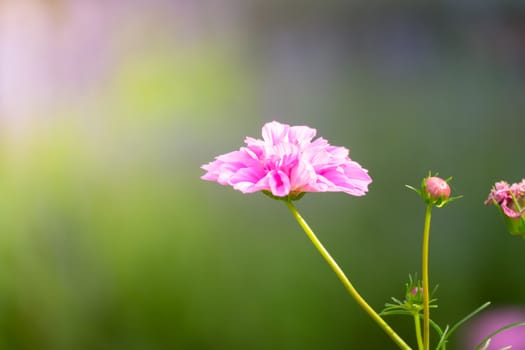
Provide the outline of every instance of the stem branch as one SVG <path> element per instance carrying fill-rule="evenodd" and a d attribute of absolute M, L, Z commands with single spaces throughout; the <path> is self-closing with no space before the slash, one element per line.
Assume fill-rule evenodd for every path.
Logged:
<path fill-rule="evenodd" d="M 335 273 L 349 293 L 356 301 L 361 308 L 368 314 L 401 349 L 406 350 L 412 350 L 397 333 L 376 313 L 357 291 L 350 282 L 342 270 L 321 243 L 307 223 L 301 216 L 291 201 L 287 200 L 286 203 L 288 207 L 297 221 L 316 248 Z"/>
<path fill-rule="evenodd" d="M 431 218 L 432 204 L 428 204 L 426 209 L 424 225 L 423 238 L 422 258 L 422 262 L 423 304 L 423 325 L 424 345 L 423 350 L 430 350 L 430 318 L 429 295 L 429 275 L 428 271 L 429 261 L 429 244 L 430 224 Z"/>
<path fill-rule="evenodd" d="M 415 330 L 417 339 L 418 347 L 419 350 L 423 350 L 424 346 L 423 345 L 423 341 L 421 333 L 420 315 L 419 312 L 413 314 L 415 325 Z"/>

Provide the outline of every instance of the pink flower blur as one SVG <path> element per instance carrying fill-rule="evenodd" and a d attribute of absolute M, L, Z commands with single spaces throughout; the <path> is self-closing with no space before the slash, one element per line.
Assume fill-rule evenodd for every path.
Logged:
<path fill-rule="evenodd" d="M 509 306 L 485 312 L 475 318 L 469 323 L 465 333 L 463 349 L 472 349 L 492 333 L 500 328 L 512 323 L 525 321 L 525 309 L 517 307 Z M 510 328 L 492 337 L 488 350 L 498 350 L 511 345 L 513 349 L 520 350 L 525 348 L 525 326 L 517 326 L 519 327 Z"/>
<path fill-rule="evenodd" d="M 517 208 L 514 201 L 515 199 L 519 205 L 523 206 L 525 199 L 525 178 L 519 183 L 515 183 L 510 186 L 507 182 L 503 181 L 497 182 L 493 187 L 484 205 L 488 205 L 495 202 L 500 206 L 506 216 L 513 218 L 520 218 L 525 212 L 525 208 Z"/>
<path fill-rule="evenodd" d="M 264 125 L 262 129 L 262 140 L 249 137 L 245 139 L 246 147 L 242 147 L 238 150 L 217 157 L 213 161 L 201 167 L 208 172 L 200 178 L 206 180 L 215 181 L 222 185 L 228 185 L 244 193 L 251 193 L 259 191 L 268 191 L 278 197 L 294 196 L 306 192 L 342 192 L 355 196 L 364 196 L 372 180 L 367 171 L 359 164 L 349 158 L 349 150 L 343 147 L 331 146 L 323 137 L 313 140 L 316 135 L 316 130 L 306 126 L 291 126 L 274 121 Z"/>

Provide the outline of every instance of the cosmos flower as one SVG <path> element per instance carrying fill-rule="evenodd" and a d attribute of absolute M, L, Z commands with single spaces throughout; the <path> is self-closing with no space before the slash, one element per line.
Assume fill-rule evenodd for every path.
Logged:
<path fill-rule="evenodd" d="M 502 210 L 504 214 L 510 218 L 520 218 L 525 212 L 525 208 L 521 208 L 525 205 L 525 178 L 519 183 L 515 183 L 511 185 L 504 181 L 497 182 L 493 187 L 484 205 L 494 204 L 498 205 Z"/>
<path fill-rule="evenodd" d="M 500 209 L 508 231 L 514 235 L 522 235 L 525 239 L 525 178 L 521 182 L 510 185 L 504 181 L 497 182 L 493 187 L 485 203 L 487 205 L 494 204 Z"/>
<path fill-rule="evenodd" d="M 244 193 L 251 193 L 259 191 L 264 191 L 276 197 L 288 197 L 294 199 L 307 192 L 342 192 L 355 196 L 361 196 L 365 195 L 372 180 L 367 171 L 359 164 L 349 158 L 349 150 L 343 147 L 332 146 L 323 138 L 314 139 L 317 130 L 306 126 L 291 126 L 274 121 L 264 125 L 262 129 L 262 140 L 249 137 L 245 139 L 246 146 L 232 152 L 216 157 L 214 161 L 202 166 L 207 173 L 200 178 L 206 180 L 215 181 L 222 185 L 228 185 Z"/>

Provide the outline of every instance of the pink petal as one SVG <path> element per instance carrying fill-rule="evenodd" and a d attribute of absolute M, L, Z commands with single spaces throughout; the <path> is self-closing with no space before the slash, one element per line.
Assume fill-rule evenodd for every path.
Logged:
<path fill-rule="evenodd" d="M 251 168 L 243 168 L 238 170 L 235 174 L 232 175 L 229 181 L 229 185 L 235 185 L 241 183 L 249 183 L 254 184 L 258 182 L 262 178 L 265 176 L 263 169 Z"/>
<path fill-rule="evenodd" d="M 269 183 L 272 194 L 276 196 L 281 197 L 287 196 L 290 192 L 290 181 L 288 177 L 284 172 L 280 171 L 272 171 L 268 174 L 269 176 Z"/>
<path fill-rule="evenodd" d="M 291 126 L 288 132 L 288 138 L 290 142 L 300 145 L 304 145 L 309 143 L 315 137 L 317 130 L 306 126 Z"/>
<path fill-rule="evenodd" d="M 260 170 L 261 168 L 260 162 L 253 158 L 249 153 L 242 151 L 235 151 L 216 157 L 216 160 L 200 167 L 208 172 L 200 178 L 202 179 L 212 181 L 216 181 L 222 185 L 228 185 L 231 177 L 235 175 L 240 169 L 247 168 L 251 168 Z"/>
<path fill-rule="evenodd" d="M 344 147 L 331 146 L 324 138 L 313 139 L 316 135 L 316 130 L 306 126 L 291 126 L 274 121 L 264 125 L 262 129 L 262 140 L 249 137 L 245 138 L 246 147 L 242 147 L 239 151 L 232 152 L 219 156 L 212 162 L 202 166 L 207 172 L 201 178 L 205 180 L 215 181 L 223 185 L 229 185 L 244 193 L 249 193 L 268 189 L 273 195 L 281 197 L 302 192 L 322 192 L 326 191 L 343 192 L 353 195 L 362 196 L 368 191 L 368 186 L 372 180 L 365 169 L 349 158 L 349 150 Z"/>
<path fill-rule="evenodd" d="M 264 125 L 262 129 L 262 134 L 264 141 L 270 145 L 275 145 L 281 142 L 287 135 L 289 127 L 288 125 L 279 123 L 279 122 L 274 121 Z"/>
<path fill-rule="evenodd" d="M 347 148 L 343 147 L 333 146 L 329 146 L 326 150 L 331 156 L 335 158 L 344 159 L 348 157 L 349 155 L 349 151 Z"/>
<path fill-rule="evenodd" d="M 292 192 L 301 192 L 305 191 L 318 192 L 317 187 L 313 186 L 317 180 L 317 175 L 314 169 L 310 163 L 303 160 L 299 160 L 296 166 L 291 169 L 290 175 L 290 179 L 292 186 Z"/>
<path fill-rule="evenodd" d="M 350 161 L 350 162 L 344 165 L 343 167 L 345 175 L 353 181 L 361 183 L 366 186 L 372 182 L 372 180 L 370 176 L 369 175 L 367 170 L 361 167 L 361 165 L 356 162 L 352 161 Z"/>
<path fill-rule="evenodd" d="M 511 218 L 515 218 L 513 219 L 520 218 L 525 212 L 525 208 L 520 211 L 521 212 L 516 212 L 512 209 L 508 207 L 506 202 L 505 202 L 500 205 L 505 215 Z"/>
<path fill-rule="evenodd" d="M 341 191 L 356 196 L 364 196 L 368 190 L 368 186 L 372 181 L 364 169 L 360 168 L 357 168 L 352 164 L 347 170 L 341 167 L 330 169 L 322 173 L 323 182 L 327 184 L 329 188 L 328 191 Z"/>

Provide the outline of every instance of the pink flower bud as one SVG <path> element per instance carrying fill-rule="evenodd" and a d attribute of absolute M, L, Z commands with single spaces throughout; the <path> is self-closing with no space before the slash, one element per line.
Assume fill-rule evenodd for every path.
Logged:
<path fill-rule="evenodd" d="M 418 287 L 414 287 L 410 290 L 410 294 L 413 296 L 415 296 L 419 293 L 422 293 L 423 289 Z"/>
<path fill-rule="evenodd" d="M 449 198 L 451 190 L 447 182 L 441 178 L 437 177 L 428 177 L 425 182 L 425 188 L 427 192 L 431 199 L 436 200 L 445 200 Z"/>

